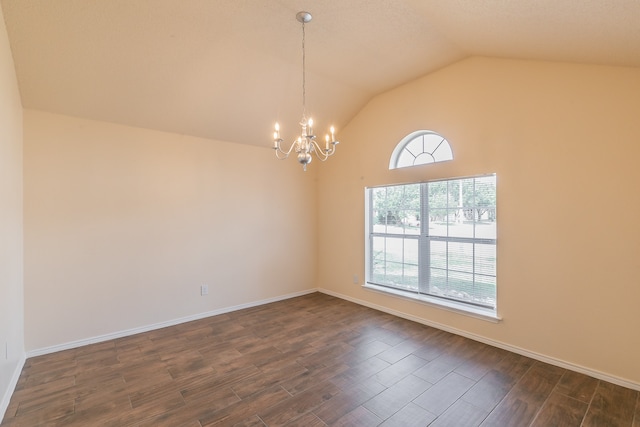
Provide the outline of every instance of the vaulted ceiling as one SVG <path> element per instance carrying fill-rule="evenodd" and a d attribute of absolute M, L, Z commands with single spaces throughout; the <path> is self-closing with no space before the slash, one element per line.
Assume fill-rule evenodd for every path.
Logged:
<path fill-rule="evenodd" d="M 68 115 L 240 143 L 270 146 L 274 120 L 282 122 L 283 136 L 293 138 L 302 110 L 301 24 L 294 18 L 298 11 L 307 10 L 314 18 L 306 27 L 307 109 L 319 128 L 344 126 L 373 96 L 469 56 L 486 56 L 640 67 L 640 0 L 631 0 L 180 0 L 0 0 L 15 64 L 23 106 Z"/>

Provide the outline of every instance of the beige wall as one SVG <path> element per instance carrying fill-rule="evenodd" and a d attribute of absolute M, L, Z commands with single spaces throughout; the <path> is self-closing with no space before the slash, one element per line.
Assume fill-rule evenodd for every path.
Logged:
<path fill-rule="evenodd" d="M 640 73 L 639 69 L 473 58 L 458 63 L 374 98 L 340 134 L 340 154 L 322 167 L 318 177 L 319 267 L 318 287 L 474 335 L 639 385 L 640 323 L 640 222 L 640 167 Z M 354 274 L 364 277 L 364 186 L 368 186 L 488 173 L 498 173 L 498 313 L 505 319 L 497 324 L 368 291 L 351 282 Z M 456 159 L 451 162 L 389 172 L 389 157 L 398 140 L 415 129 L 435 130 L 449 139 Z"/>
<path fill-rule="evenodd" d="M 340 133 L 339 154 L 304 174 L 295 161 L 277 162 L 270 149 L 244 146 L 67 117 L 31 110 L 25 111 L 25 312 L 27 350 L 35 350 L 319 287 L 329 291 L 573 365 L 640 384 L 636 361 L 640 346 L 637 326 L 640 322 L 639 300 L 640 200 L 637 193 L 640 171 L 635 165 L 640 155 L 640 70 L 634 69 L 477 58 L 465 60 L 375 98 Z M 496 324 L 367 291 L 352 282 L 353 274 L 364 277 L 364 186 L 478 174 L 491 172 L 498 174 L 498 312 L 505 320 Z M 433 129 L 450 139 L 455 161 L 400 171 L 387 171 L 390 153 L 402 137 L 416 129 Z M 201 298 L 198 286 L 208 283 L 211 295 Z M 6 224 L 19 225 L 19 215 Z M 19 107 L 8 115 L 19 116 Z"/>
<path fill-rule="evenodd" d="M 303 173 L 295 161 L 278 162 L 269 148 L 245 146 L 68 117 L 25 109 L 25 270 L 26 350 L 36 350 L 164 322 L 308 290 L 315 286 L 315 171 Z M 200 296 L 200 284 L 209 285 L 209 296 Z"/>
<path fill-rule="evenodd" d="M 23 256 L 22 179 L 22 108 L 2 11 L 0 7 L 0 417 L 1 419 L 12 387 L 12 381 L 24 357 L 23 274 Z"/>

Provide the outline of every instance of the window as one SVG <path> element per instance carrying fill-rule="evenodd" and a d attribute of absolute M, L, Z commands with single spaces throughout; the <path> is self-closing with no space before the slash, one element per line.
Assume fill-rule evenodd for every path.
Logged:
<path fill-rule="evenodd" d="M 372 285 L 379 290 L 390 290 L 394 292 L 458 309 L 495 316 L 496 296 L 496 175 L 485 176 L 370 188 L 366 189 L 367 211 L 367 285 Z"/>
<path fill-rule="evenodd" d="M 452 160 L 453 156 L 451 148 L 448 141 L 440 135 L 432 131 L 420 130 L 412 133 L 403 138 L 393 151 L 390 162 L 389 169 L 394 169 L 443 161 Z"/>

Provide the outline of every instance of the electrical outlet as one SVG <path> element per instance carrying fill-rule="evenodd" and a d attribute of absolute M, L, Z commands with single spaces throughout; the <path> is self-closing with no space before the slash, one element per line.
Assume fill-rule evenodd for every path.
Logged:
<path fill-rule="evenodd" d="M 201 287 L 201 296 L 203 296 L 208 295 L 209 291 L 208 285 L 204 284 L 202 284 Z"/>
<path fill-rule="evenodd" d="M 359 284 L 359 279 L 358 275 L 354 274 L 352 279 L 354 284 Z"/>

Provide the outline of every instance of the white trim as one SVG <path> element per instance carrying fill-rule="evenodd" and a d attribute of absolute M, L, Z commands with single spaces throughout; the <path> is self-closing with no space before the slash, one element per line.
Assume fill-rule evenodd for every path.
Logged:
<path fill-rule="evenodd" d="M 5 391 L 1 401 L 0 399 L 0 424 L 5 416 L 12 396 L 19 379 L 21 373 L 24 367 L 26 361 L 26 357 L 24 353 L 23 354 L 18 361 L 18 363 L 15 368 L 11 379 L 6 390 Z"/>
<path fill-rule="evenodd" d="M 197 314 L 144 326 L 93 337 L 28 351 L 27 358 L 48 354 L 61 351 L 129 336 L 184 323 L 222 314 L 284 300 L 313 293 L 319 290 L 315 288 L 307 290 L 256 301 Z"/>
<path fill-rule="evenodd" d="M 470 305 L 433 297 L 426 294 L 418 294 L 401 290 L 369 283 L 364 283 L 363 289 L 398 297 L 448 311 L 467 316 L 495 323 L 499 323 L 503 319 L 492 310 L 484 309 Z"/>
<path fill-rule="evenodd" d="M 455 334 L 559 367 L 577 372 L 630 389 L 640 391 L 640 384 L 618 377 L 531 351 L 455 328 L 365 301 L 322 288 L 314 288 L 303 291 L 207 312 L 142 327 L 44 348 L 27 352 L 26 358 L 42 355 L 127 336 L 175 325 L 191 321 L 284 300 L 316 292 L 320 292 L 329 295 L 380 311 Z M 9 387 L 0 403 L 0 414 L 4 415 L 26 360 L 24 355 L 18 363 Z"/>
<path fill-rule="evenodd" d="M 351 297 L 332 291 L 322 288 L 318 288 L 319 292 L 349 301 L 367 307 L 403 318 L 461 336 L 499 348 L 546 363 L 583 374 L 627 388 L 640 391 L 640 384 L 615 376 L 548 356 L 498 341 L 455 328 L 436 322 L 431 321 L 359 299 Z"/>

